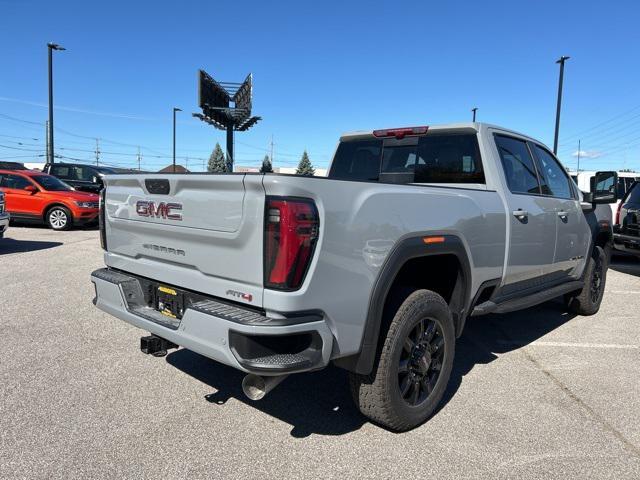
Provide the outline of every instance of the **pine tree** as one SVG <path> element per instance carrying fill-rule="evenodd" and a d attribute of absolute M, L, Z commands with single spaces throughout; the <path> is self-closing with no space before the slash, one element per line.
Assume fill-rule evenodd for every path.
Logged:
<path fill-rule="evenodd" d="M 210 156 L 207 168 L 208 172 L 219 173 L 223 173 L 227 172 L 227 165 L 225 161 L 224 153 L 220 146 L 217 142 L 213 151 Z"/>
<path fill-rule="evenodd" d="M 273 170 L 271 161 L 268 155 L 265 155 L 262 164 L 260 171 L 262 173 L 273 173 Z"/>
<path fill-rule="evenodd" d="M 315 170 L 313 166 L 310 161 L 307 151 L 305 150 L 299 163 L 296 172 L 297 175 L 303 175 L 312 176 L 315 174 Z"/>

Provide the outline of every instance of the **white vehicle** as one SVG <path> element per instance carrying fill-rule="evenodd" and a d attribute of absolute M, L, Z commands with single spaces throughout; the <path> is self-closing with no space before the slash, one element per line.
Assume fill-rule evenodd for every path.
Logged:
<path fill-rule="evenodd" d="M 612 213 L 614 219 L 621 201 L 635 181 L 640 181 L 640 172 L 632 172 L 618 171 L 617 194 L 618 201 L 610 205 Z M 584 192 L 592 192 L 596 171 L 579 171 L 578 173 L 574 172 L 569 172 L 571 177 L 575 182 L 580 190 Z"/>

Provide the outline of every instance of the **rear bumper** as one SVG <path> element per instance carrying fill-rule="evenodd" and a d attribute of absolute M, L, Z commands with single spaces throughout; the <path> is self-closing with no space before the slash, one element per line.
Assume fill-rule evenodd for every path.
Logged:
<path fill-rule="evenodd" d="M 186 307 L 181 320 L 168 319 L 146 304 L 142 290 L 148 280 L 111 269 L 101 269 L 93 272 L 91 276 L 96 292 L 94 303 L 98 308 L 130 324 L 212 359 L 245 372 L 266 375 L 286 374 L 319 369 L 327 365 L 330 359 L 333 345 L 333 336 L 321 315 L 313 314 L 288 315 L 281 318 L 270 318 L 258 312 L 211 298 L 200 300 L 201 296 L 194 294 L 196 301 Z"/>
<path fill-rule="evenodd" d="M 636 255 L 640 255 L 640 237 L 628 235 L 626 235 L 619 233 L 614 233 L 613 240 L 614 238 L 614 248 L 617 250 Z"/>
<path fill-rule="evenodd" d="M 5 212 L 6 213 L 0 213 L 0 237 L 1 239 L 8 228 L 8 227 L 10 219 L 10 214 Z"/>

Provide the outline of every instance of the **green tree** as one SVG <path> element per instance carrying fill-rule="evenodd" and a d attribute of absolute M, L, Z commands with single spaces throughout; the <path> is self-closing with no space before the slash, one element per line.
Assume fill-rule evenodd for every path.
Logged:
<path fill-rule="evenodd" d="M 223 173 L 227 172 L 227 163 L 225 162 L 225 158 L 224 153 L 219 144 L 217 142 L 213 151 L 210 156 L 208 163 L 208 172 L 219 173 Z"/>
<path fill-rule="evenodd" d="M 262 173 L 273 173 L 273 170 L 271 161 L 268 155 L 265 155 L 262 164 L 260 171 Z"/>
<path fill-rule="evenodd" d="M 315 174 L 315 170 L 309 158 L 307 151 L 305 150 L 299 163 L 296 172 L 297 175 L 303 175 L 312 176 Z"/>

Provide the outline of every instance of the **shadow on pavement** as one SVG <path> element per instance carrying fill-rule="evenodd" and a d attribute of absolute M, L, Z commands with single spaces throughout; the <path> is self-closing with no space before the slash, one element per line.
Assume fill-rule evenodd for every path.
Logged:
<path fill-rule="evenodd" d="M 291 436 L 302 438 L 313 434 L 328 435 L 341 435 L 359 429 L 367 420 L 354 405 L 351 397 L 347 371 L 331 366 L 324 370 L 305 374 L 292 375 L 262 400 L 254 402 L 245 397 L 241 388 L 243 373 L 185 349 L 180 349 L 167 356 L 168 363 L 213 388 L 217 391 L 206 396 L 206 400 L 215 405 L 224 405 L 229 398 L 234 398 L 293 426 Z M 456 393 L 462 382 L 462 378 L 478 364 L 487 364 L 496 359 L 498 354 L 518 349 L 538 339 L 572 319 L 574 315 L 567 313 L 562 302 L 556 301 L 516 313 L 472 318 L 468 320 L 465 332 L 458 342 L 452 375 L 439 409 L 443 407 Z"/>
<path fill-rule="evenodd" d="M 26 240 L 18 240 L 10 238 L 0 239 L 0 255 L 19 253 L 41 250 L 53 248 L 64 244 L 61 242 Z"/>
<path fill-rule="evenodd" d="M 611 260 L 609 268 L 615 271 L 640 277 L 640 256 L 623 255 L 615 255 Z"/>
<path fill-rule="evenodd" d="M 498 314 L 468 318 L 462 337 L 458 341 L 456 347 L 456 355 L 450 381 L 440 406 L 441 409 L 453 396 L 461 385 L 463 377 L 470 372 L 476 364 L 487 364 L 498 358 L 496 354 L 502 354 L 519 349 L 537 340 L 571 320 L 576 315 L 567 311 L 563 301 L 555 300 L 541 305 L 517 312 L 499 315 Z"/>
<path fill-rule="evenodd" d="M 217 390 L 206 396 L 206 400 L 215 405 L 224 405 L 228 399 L 234 398 L 293 426 L 290 433 L 293 437 L 302 438 L 312 434 L 329 435 L 341 435 L 359 429 L 367 420 L 354 405 L 351 397 L 347 372 L 332 366 L 320 371 L 302 374 L 292 375 L 260 401 L 254 402 L 245 397 L 240 386 L 244 373 L 211 360 L 185 349 L 180 349 L 166 356 L 168 363 Z"/>

